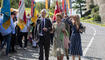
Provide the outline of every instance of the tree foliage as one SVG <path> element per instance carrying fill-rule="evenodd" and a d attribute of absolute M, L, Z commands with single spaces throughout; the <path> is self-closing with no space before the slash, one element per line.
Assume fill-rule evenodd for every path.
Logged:
<path fill-rule="evenodd" d="M 82 18 L 83 14 L 83 11 L 87 9 L 85 8 L 86 4 L 86 1 L 84 0 L 77 0 L 73 1 L 74 6 L 72 7 L 77 10 L 77 14 L 78 12 L 81 16 Z"/>
<path fill-rule="evenodd" d="M 11 8 L 13 8 L 17 9 L 19 4 L 19 0 L 10 0 Z M 23 0 L 25 1 L 25 5 L 27 8 L 31 7 L 31 0 Z M 2 0 L 0 0 L 0 8 L 1 6 Z"/>
<path fill-rule="evenodd" d="M 38 11 L 39 12 L 43 9 L 45 8 L 45 2 L 37 2 L 36 4 L 36 8 Z"/>

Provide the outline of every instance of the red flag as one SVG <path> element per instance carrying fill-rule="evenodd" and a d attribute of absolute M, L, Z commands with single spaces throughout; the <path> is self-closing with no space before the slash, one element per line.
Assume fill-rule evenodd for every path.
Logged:
<path fill-rule="evenodd" d="M 25 23 L 26 23 L 26 12 L 24 10 L 24 14 L 23 18 Z"/>
<path fill-rule="evenodd" d="M 34 0 L 31 0 L 31 16 L 33 16 L 34 7 L 34 3 L 33 2 Z"/>
<path fill-rule="evenodd" d="M 66 4 L 66 0 L 62 0 L 62 8 L 63 12 L 67 13 Z"/>
<path fill-rule="evenodd" d="M 65 3 L 64 2 L 66 1 L 62 0 L 62 9 L 64 12 L 64 7 Z"/>
<path fill-rule="evenodd" d="M 56 4 L 54 14 L 53 19 L 55 22 L 56 18 L 56 14 L 61 12 L 60 8 L 58 4 L 58 0 L 56 0 Z"/>
<path fill-rule="evenodd" d="M 19 2 L 19 8 L 21 4 L 21 0 Z"/>

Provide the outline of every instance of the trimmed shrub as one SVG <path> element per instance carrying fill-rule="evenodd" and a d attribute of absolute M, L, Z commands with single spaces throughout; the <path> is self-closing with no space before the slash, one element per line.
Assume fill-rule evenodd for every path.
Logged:
<path fill-rule="evenodd" d="M 99 14 L 95 14 L 93 17 L 94 21 L 101 22 L 101 18 Z"/>

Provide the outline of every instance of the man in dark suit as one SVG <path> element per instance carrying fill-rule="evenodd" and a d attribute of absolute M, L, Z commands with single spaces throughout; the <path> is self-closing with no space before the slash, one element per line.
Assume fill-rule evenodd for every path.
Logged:
<path fill-rule="evenodd" d="M 39 60 L 44 60 L 43 54 L 44 52 L 42 51 L 45 51 L 45 60 L 49 60 L 49 55 L 50 41 L 50 32 L 52 29 L 52 25 L 50 21 L 50 19 L 45 18 L 46 14 L 46 10 L 44 8 L 41 12 L 42 16 L 41 14 L 41 18 L 38 18 L 35 31 L 35 36 L 38 36 L 39 38 L 40 54 L 39 52 L 40 57 L 39 55 Z"/>

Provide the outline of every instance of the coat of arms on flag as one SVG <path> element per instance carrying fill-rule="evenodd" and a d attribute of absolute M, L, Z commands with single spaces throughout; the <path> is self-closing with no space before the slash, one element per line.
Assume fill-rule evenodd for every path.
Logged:
<path fill-rule="evenodd" d="M 18 24 L 17 24 L 20 28 L 22 31 L 24 27 L 25 27 L 26 23 L 26 18 L 25 5 L 24 0 L 20 0 L 19 3 L 19 7 L 18 20 Z"/>
<path fill-rule="evenodd" d="M 10 22 L 10 14 L 11 16 L 10 7 L 10 0 L 2 0 L 3 3 L 2 4 L 1 12 L 3 15 L 3 22 L 2 27 L 3 25 L 4 29 L 8 29 L 8 27 L 9 27 L 11 23 Z M 8 3 L 7 4 L 7 2 L 8 2 Z"/>

